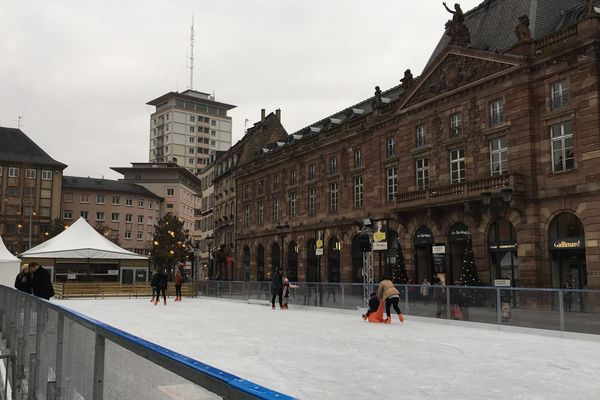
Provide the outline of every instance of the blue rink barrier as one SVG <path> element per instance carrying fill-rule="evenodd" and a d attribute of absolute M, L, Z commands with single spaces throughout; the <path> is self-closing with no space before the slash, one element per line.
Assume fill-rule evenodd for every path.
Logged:
<path fill-rule="evenodd" d="M 248 399 L 285 400 L 293 398 L 261 386 L 128 333 L 69 309 L 4 286 L 0 286 L 0 335 L 5 341 L 5 349 L 0 360 L 4 365 L 0 372 L 5 371 L 7 384 L 0 394 L 0 399 L 20 400 L 33 398 L 42 400 L 69 399 L 130 399 L 159 400 L 167 398 L 244 400 Z"/>

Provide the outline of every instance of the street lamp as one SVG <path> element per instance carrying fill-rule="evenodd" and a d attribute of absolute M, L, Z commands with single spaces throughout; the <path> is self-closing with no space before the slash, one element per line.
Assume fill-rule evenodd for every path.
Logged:
<path fill-rule="evenodd" d="M 280 232 L 281 242 L 281 258 L 280 269 L 284 270 L 283 269 L 284 261 L 284 250 L 283 252 L 284 242 L 285 232 L 284 232 L 288 227 L 289 229 L 289 224 L 284 224 L 278 223 L 276 227 L 276 229 Z M 287 274 L 287 271 L 284 272 Z"/>
<path fill-rule="evenodd" d="M 210 235 L 209 235 L 204 239 L 207 246 L 208 252 L 208 279 L 211 280 L 213 279 L 213 274 L 211 260 L 211 251 L 214 238 L 214 236 Z"/>
<path fill-rule="evenodd" d="M 502 200 L 496 202 L 492 204 L 493 197 L 491 192 L 487 191 L 480 193 L 482 204 L 487 207 L 491 206 L 492 211 L 499 215 L 503 211 L 508 207 L 512 200 L 513 189 L 504 187 L 500 192 Z"/>

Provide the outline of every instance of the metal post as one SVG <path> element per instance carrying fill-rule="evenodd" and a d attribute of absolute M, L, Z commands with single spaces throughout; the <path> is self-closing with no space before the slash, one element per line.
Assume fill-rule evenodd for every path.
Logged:
<path fill-rule="evenodd" d="M 344 284 L 342 283 L 340 283 L 341 289 L 341 293 L 342 309 L 346 308 L 345 307 L 344 296 Z"/>
<path fill-rule="evenodd" d="M 56 397 L 54 398 L 59 398 L 61 393 L 62 374 L 63 354 L 64 323 L 64 315 L 59 312 L 57 323 L 57 331 L 56 354 L 55 376 L 56 386 L 55 391 Z M 49 400 L 53 400 L 50 397 Z"/>
<path fill-rule="evenodd" d="M 35 400 L 36 398 L 35 394 L 36 390 L 37 376 L 37 360 L 36 353 L 31 353 L 29 359 L 29 369 L 28 386 L 28 400 Z"/>
<path fill-rule="evenodd" d="M 451 315 L 450 302 L 450 290 L 453 288 L 447 287 L 446 294 L 446 316 L 447 319 L 450 319 Z"/>
<path fill-rule="evenodd" d="M 564 304 L 563 291 L 561 288 L 558 293 L 559 295 L 559 304 L 560 312 L 559 310 L 560 326 L 560 330 L 563 331 L 565 330 L 564 308 Z"/>
<path fill-rule="evenodd" d="M 373 289 L 374 284 L 373 263 L 373 251 L 363 252 L 363 268 L 362 272 L 363 276 L 363 307 L 366 308 L 369 300 L 369 296 Z"/>
<path fill-rule="evenodd" d="M 94 372 L 93 395 L 93 400 L 103 400 L 104 372 L 105 350 L 105 338 L 97 334 L 95 342 L 94 361 Z"/>
<path fill-rule="evenodd" d="M 500 289 L 498 288 L 496 288 L 496 302 L 497 302 L 496 306 L 497 320 L 497 324 L 500 325 L 501 325 L 502 320 L 501 317 L 501 298 Z"/>
<path fill-rule="evenodd" d="M 408 316 L 409 313 L 409 305 L 408 292 L 408 288 L 407 284 L 404 284 L 404 289 L 405 297 L 404 295 L 405 303 L 405 311 Z"/>

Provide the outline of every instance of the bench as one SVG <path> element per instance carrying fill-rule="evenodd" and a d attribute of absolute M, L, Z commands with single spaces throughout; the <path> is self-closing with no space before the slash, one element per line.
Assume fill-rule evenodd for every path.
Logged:
<path fill-rule="evenodd" d="M 120 297 L 134 298 L 151 296 L 151 289 L 149 284 L 129 284 L 107 283 L 92 283 L 70 282 L 64 283 L 54 283 L 55 297 L 59 299 L 80 298 L 89 298 Z M 196 289 L 194 283 L 184 283 L 182 286 L 182 297 L 196 297 Z M 175 284 L 169 283 L 166 295 L 171 296 L 175 296 Z"/>

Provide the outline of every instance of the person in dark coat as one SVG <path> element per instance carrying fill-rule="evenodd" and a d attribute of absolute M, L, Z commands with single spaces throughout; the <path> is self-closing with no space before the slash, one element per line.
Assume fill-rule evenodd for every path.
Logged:
<path fill-rule="evenodd" d="M 154 303 L 156 299 L 157 301 L 158 299 L 158 293 L 157 286 L 158 274 L 156 270 L 154 270 L 151 277 L 150 282 L 151 290 L 152 292 L 151 303 Z"/>
<path fill-rule="evenodd" d="M 279 304 L 281 309 L 284 309 L 282 301 L 283 284 L 282 275 L 282 269 L 277 270 L 272 276 L 272 284 L 271 289 L 272 299 L 271 301 L 272 305 L 272 309 L 275 309 L 275 300 L 278 295 L 279 299 Z"/>
<path fill-rule="evenodd" d="M 370 295 L 369 303 L 368 301 L 369 308 L 366 313 L 362 315 L 362 318 L 366 321 L 371 313 L 372 313 L 376 312 L 379 307 L 380 303 L 376 292 L 372 292 Z"/>
<path fill-rule="evenodd" d="M 14 287 L 18 290 L 27 293 L 32 294 L 32 286 L 33 282 L 32 279 L 32 275 L 28 264 L 24 264 L 20 273 L 16 277 Z"/>
<path fill-rule="evenodd" d="M 167 273 L 165 269 L 164 269 L 159 272 L 158 272 L 156 281 L 157 293 L 156 298 L 154 303 L 156 306 L 159 300 L 160 296 L 161 292 L 162 294 L 165 306 L 167 303 L 166 294 L 168 282 L 168 278 Z"/>
<path fill-rule="evenodd" d="M 32 291 L 35 296 L 48 300 L 55 295 L 52 284 L 50 275 L 48 271 L 37 263 L 34 262 L 29 264 L 29 268 L 32 274 Z"/>

